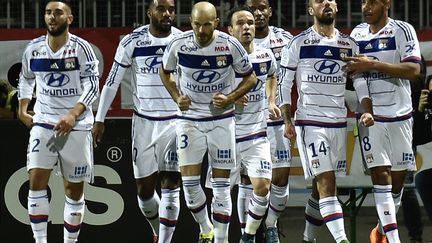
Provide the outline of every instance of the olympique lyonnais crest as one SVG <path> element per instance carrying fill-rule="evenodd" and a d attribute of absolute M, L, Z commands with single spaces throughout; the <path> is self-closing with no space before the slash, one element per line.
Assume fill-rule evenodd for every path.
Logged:
<path fill-rule="evenodd" d="M 259 69 L 261 74 L 265 74 L 267 71 L 267 63 L 260 63 L 259 65 Z"/>
<path fill-rule="evenodd" d="M 378 48 L 381 49 L 386 49 L 388 45 L 388 39 L 381 39 L 379 40 L 379 44 Z"/>
<path fill-rule="evenodd" d="M 223 67 L 227 66 L 227 57 L 225 56 L 217 56 L 216 58 L 217 66 L 219 67 Z"/>
<path fill-rule="evenodd" d="M 65 69 L 68 70 L 75 69 L 75 58 L 66 58 L 65 61 Z"/>
<path fill-rule="evenodd" d="M 340 58 L 343 59 L 348 56 L 349 52 L 349 50 L 347 49 L 340 49 Z"/>

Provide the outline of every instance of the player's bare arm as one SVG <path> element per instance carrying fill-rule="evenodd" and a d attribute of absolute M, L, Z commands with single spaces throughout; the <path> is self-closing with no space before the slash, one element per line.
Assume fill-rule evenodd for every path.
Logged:
<path fill-rule="evenodd" d="M 62 136 L 64 136 L 70 133 L 70 132 L 73 128 L 75 126 L 76 120 L 86 109 L 86 107 L 81 103 L 77 103 L 69 112 L 69 113 L 61 117 L 58 123 L 57 123 L 53 129 L 57 131 L 57 135 Z"/>
<path fill-rule="evenodd" d="M 283 104 L 281 108 L 281 115 L 285 123 L 284 136 L 289 139 L 295 138 L 296 134 L 296 132 L 291 120 L 291 105 L 287 104 Z"/>
<path fill-rule="evenodd" d="M 267 78 L 266 83 L 266 92 L 267 96 L 268 104 L 269 115 L 271 120 L 277 120 L 281 118 L 281 112 L 279 108 L 276 104 L 277 81 L 276 75 L 272 75 Z"/>
<path fill-rule="evenodd" d="M 33 117 L 27 112 L 28 106 L 30 102 L 30 99 L 21 99 L 20 101 L 19 99 L 18 117 L 24 124 L 26 127 L 31 128 L 33 124 Z"/>
<path fill-rule="evenodd" d="M 160 70 L 160 75 L 162 82 L 169 93 L 173 99 L 178 105 L 181 111 L 182 110 L 183 111 L 188 110 L 190 105 L 191 105 L 191 101 L 189 97 L 181 94 L 178 88 L 177 89 L 177 84 L 172 73 L 170 72 L 165 71 L 161 65 Z"/>
<path fill-rule="evenodd" d="M 357 55 L 359 56 L 347 57 L 344 59 L 348 62 L 345 68 L 347 73 L 351 75 L 355 75 L 361 73 L 368 72 L 374 70 L 384 73 L 392 77 L 401 78 L 411 80 L 418 80 L 420 73 L 420 65 L 416 63 L 407 62 L 399 63 L 388 63 L 375 60 L 371 59 L 364 55 Z"/>

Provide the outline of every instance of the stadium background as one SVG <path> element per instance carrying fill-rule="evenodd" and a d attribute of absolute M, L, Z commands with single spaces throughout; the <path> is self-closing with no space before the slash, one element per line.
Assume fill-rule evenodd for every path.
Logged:
<path fill-rule="evenodd" d="M 86 190 L 87 209 L 80 242 L 149 242 L 149 230 L 136 204 L 135 185 L 130 164 L 130 141 L 131 89 L 126 77 L 109 112 L 111 119 L 107 120 L 107 128 L 103 144 L 95 150 L 96 178 L 95 184 L 88 186 Z M 119 40 L 137 26 L 148 23 L 145 13 L 149 1 L 119 0 L 77 0 L 72 2 L 74 18 L 71 31 L 89 41 L 100 59 L 101 88 L 109 71 Z M 31 242 L 31 235 L 26 208 L 26 197 L 28 188 L 27 175 L 25 169 L 25 153 L 29 131 L 16 121 L 1 121 L 0 151 L 1 157 L 1 190 L 4 200 L 1 200 L 1 239 L 7 242 Z M 7 79 L 9 70 L 14 64 L 20 62 L 23 49 L 30 40 L 45 33 L 43 18 L 44 0 L 0 0 L 0 79 Z M 421 44 L 421 50 L 427 61 L 428 67 L 428 74 L 432 74 L 432 0 L 394 0 L 392 6 L 390 17 L 407 21 L 415 27 Z M 270 24 L 281 27 L 295 34 L 311 25 L 312 20 L 305 12 L 305 0 L 269 0 L 274 12 Z M 359 166 L 359 161 L 357 145 L 352 133 L 353 119 L 350 119 L 348 155 L 351 168 L 349 177 L 341 183 L 348 191 L 357 195 L 370 185 L 369 177 L 364 176 Z M 55 239 L 61 239 L 63 219 L 62 207 L 63 199 L 62 183 L 59 177 L 53 176 L 50 183 L 51 202 L 52 206 L 49 231 L 51 242 Z M 347 33 L 362 20 L 360 5 L 361 0 L 338 0 L 339 10 L 336 27 Z M 289 206 L 304 206 L 307 192 L 295 148 L 293 153 L 296 166 L 292 171 L 291 183 L 292 187 Z M 183 206 L 177 230 L 174 238 L 174 242 L 191 242 L 193 238 L 191 232 L 199 230 L 181 201 Z M 177 15 L 176 26 L 184 30 L 190 29 L 189 16 L 194 1 L 177 1 Z M 222 23 L 220 29 L 224 30 L 227 22 L 226 15 L 231 7 L 245 1 L 209 1 L 216 5 Z M 432 158 L 431 145 L 419 149 L 418 164 L 420 169 L 432 167 L 431 162 L 423 158 Z M 237 228 L 233 227 L 231 238 L 237 239 L 239 233 Z M 372 203 L 368 195 L 364 204 L 370 206 Z M 349 196 L 345 196 L 344 200 L 349 200 Z"/>

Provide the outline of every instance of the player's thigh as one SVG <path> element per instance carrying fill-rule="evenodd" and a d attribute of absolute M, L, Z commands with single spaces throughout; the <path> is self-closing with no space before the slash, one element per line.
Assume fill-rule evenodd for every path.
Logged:
<path fill-rule="evenodd" d="M 227 118 L 212 122 L 211 128 L 206 134 L 206 136 L 208 143 L 209 164 L 214 168 L 219 169 L 227 169 L 232 170 L 235 166 L 235 124 L 233 118 Z"/>
<path fill-rule="evenodd" d="M 205 126 L 204 122 L 195 122 L 187 120 L 179 119 L 176 125 L 176 133 L 177 153 L 179 166 L 184 166 L 201 164 L 204 155 L 207 150 L 208 144 L 206 139 L 206 135 L 203 131 L 203 127 Z"/>
<path fill-rule="evenodd" d="M 155 146 L 154 142 L 157 135 L 158 134 L 154 132 L 155 128 L 155 121 L 151 121 L 134 115 L 132 119 L 132 162 L 134 177 L 135 179 L 147 177 L 155 173 L 158 169 L 158 164 L 156 159 Z"/>
<path fill-rule="evenodd" d="M 389 135 L 387 128 L 386 123 L 380 122 L 376 122 L 372 127 L 359 126 L 359 140 L 360 146 L 362 153 L 363 160 L 368 168 L 371 168 L 379 166 L 391 166 L 390 156 L 391 152 L 391 143 Z"/>
<path fill-rule="evenodd" d="M 28 171 L 34 168 L 49 169 L 53 169 L 58 159 L 58 154 L 54 148 L 54 142 L 53 144 L 55 133 L 53 130 L 45 128 L 38 126 L 33 126 L 30 132 L 29 142 L 27 150 L 27 169 Z"/>
<path fill-rule="evenodd" d="M 158 138 L 155 142 L 156 159 L 158 163 L 159 171 L 180 172 L 178 162 L 176 138 L 176 120 L 168 120 L 166 121 L 159 121 L 155 130 L 156 130 L 158 134 Z"/>
<path fill-rule="evenodd" d="M 290 140 L 284 137 L 284 125 L 277 125 L 275 126 L 268 126 L 267 131 L 267 135 L 270 142 L 271 154 L 272 161 L 273 165 L 272 164 L 273 169 L 280 168 L 291 167 L 291 159 L 290 144 Z"/>
<path fill-rule="evenodd" d="M 60 159 L 60 164 L 61 172 L 65 180 L 75 183 L 86 181 L 87 182 L 91 182 L 93 179 L 93 140 L 92 136 L 91 131 L 72 131 L 68 136 L 68 138 L 62 150 L 59 151 Z"/>
<path fill-rule="evenodd" d="M 392 147 L 391 160 L 392 166 L 392 170 L 396 171 L 407 170 L 412 171 L 416 170 L 416 166 L 414 153 L 412 149 L 412 119 L 406 120 L 389 124 L 389 134 Z"/>
<path fill-rule="evenodd" d="M 297 138 L 296 137 L 299 152 L 305 176 L 306 180 L 312 177 L 320 174 L 324 172 L 333 170 L 333 165 L 331 162 L 330 152 L 329 150 L 330 146 L 330 142 L 326 133 L 325 128 L 316 127 L 310 126 L 296 126 Z"/>
<path fill-rule="evenodd" d="M 242 155 L 242 165 L 246 168 L 248 177 L 257 178 L 271 179 L 272 173 L 272 166 L 270 152 L 270 143 L 266 137 L 256 139 L 242 142 L 244 149 L 241 151 Z"/>

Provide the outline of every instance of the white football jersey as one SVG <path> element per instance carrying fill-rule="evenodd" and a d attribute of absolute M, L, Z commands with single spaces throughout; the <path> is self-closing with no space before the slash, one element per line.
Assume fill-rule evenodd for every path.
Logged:
<path fill-rule="evenodd" d="M 236 105 L 235 113 L 236 123 L 236 141 L 246 141 L 244 140 L 254 139 L 256 135 L 265 136 L 266 126 L 266 117 L 265 110 L 267 110 L 266 93 L 265 89 L 266 85 L 267 77 L 272 75 L 276 75 L 276 60 L 271 50 L 254 46 L 256 47 L 255 51 L 249 54 L 249 59 L 251 62 L 257 78 L 257 85 L 248 92 L 248 101 L 247 106 Z M 236 77 L 236 83 L 240 83 L 242 81 L 241 77 Z"/>
<path fill-rule="evenodd" d="M 282 92 L 281 94 L 282 104 L 291 104 L 291 89 L 293 80 L 296 79 L 297 90 L 299 95 L 297 103 L 297 109 L 295 113 L 295 125 L 311 125 L 327 127 L 342 127 L 346 126 L 346 120 L 347 112 L 344 99 L 346 80 L 346 76 L 341 68 L 346 64 L 342 59 L 346 56 L 351 56 L 358 52 L 358 44 L 350 37 L 342 33 L 335 29 L 335 36 L 330 39 L 319 34 L 311 27 L 293 38 L 289 44 L 283 50 L 281 64 L 281 72 Z M 363 78 L 354 79 L 354 85 L 357 89 L 359 100 L 363 99 L 368 93 L 366 82 Z"/>
<path fill-rule="evenodd" d="M 408 23 L 401 21 L 390 19 L 386 26 L 376 33 L 372 34 L 369 29 L 369 24 L 364 23 L 359 25 L 352 31 L 351 36 L 358 42 L 361 53 L 369 57 L 382 62 L 398 64 L 396 63 L 408 62 L 421 63 L 420 46 L 414 28 Z M 411 117 L 412 107 L 410 81 L 405 79 L 395 78 L 380 72 L 374 71 L 363 74 L 368 82 L 370 89 L 370 94 L 373 100 L 373 111 L 377 121 L 384 120 L 382 121 L 407 118 Z"/>
<path fill-rule="evenodd" d="M 159 38 L 152 35 L 149 30 L 149 24 L 136 29 L 122 39 L 117 49 L 112 67 L 104 86 L 102 93 L 96 118 L 97 121 L 103 121 L 118 88 L 123 78 L 126 69 L 131 67 L 131 84 L 133 91 L 133 99 L 135 111 L 142 115 L 153 117 L 164 117 L 175 116 L 178 110 L 177 106 L 164 86 L 159 75 L 159 68 L 162 61 L 162 57 L 167 44 L 177 35 L 182 33 L 179 29 L 172 27 L 170 36 Z M 112 93 L 105 96 L 106 92 Z"/>
<path fill-rule="evenodd" d="M 232 92 L 235 88 L 235 82 L 234 71 L 243 76 L 249 75 L 252 71 L 252 66 L 248 58 L 247 52 L 235 38 L 225 33 L 215 30 L 215 38 L 207 47 L 201 47 L 194 39 L 194 35 L 193 31 L 188 31 L 174 39 L 167 47 L 164 54 L 162 63 L 164 70 L 170 72 L 178 69 L 179 81 L 179 88 L 182 94 L 188 96 L 191 100 L 191 104 L 188 110 L 183 112 L 181 116 L 185 119 L 211 119 L 218 116 L 232 114 L 235 106 L 231 105 L 223 109 L 215 108 L 212 103 L 212 99 L 213 95 L 220 92 L 226 95 Z"/>
<path fill-rule="evenodd" d="M 276 74 L 279 81 L 279 76 L 280 67 L 281 55 L 283 47 L 287 45 L 291 39 L 293 37 L 291 33 L 281 28 L 276 27 L 272 26 L 269 26 L 269 34 L 264 38 L 254 38 L 254 44 L 264 48 L 271 49 L 275 57 L 276 61 L 277 69 Z M 279 82 L 275 99 L 277 105 L 280 105 L 280 100 L 279 96 L 280 90 L 280 82 Z M 276 121 L 268 119 L 267 120 L 268 123 L 277 123 L 280 121 Z M 267 118 L 268 118 L 268 113 L 266 114 Z"/>
<path fill-rule="evenodd" d="M 78 103 L 82 103 L 87 108 L 83 114 L 76 119 L 75 130 L 90 130 L 94 121 L 91 105 L 97 97 L 99 93 L 99 84 L 98 61 L 89 43 L 83 39 L 73 34 L 69 33 L 67 43 L 60 49 L 54 53 L 49 46 L 47 36 L 42 36 L 30 42 L 25 49 L 22 60 L 22 70 L 20 75 L 19 90 L 19 99 L 31 99 L 36 84 L 36 102 L 34 109 L 33 123 L 42 123 L 54 125 Z"/>

